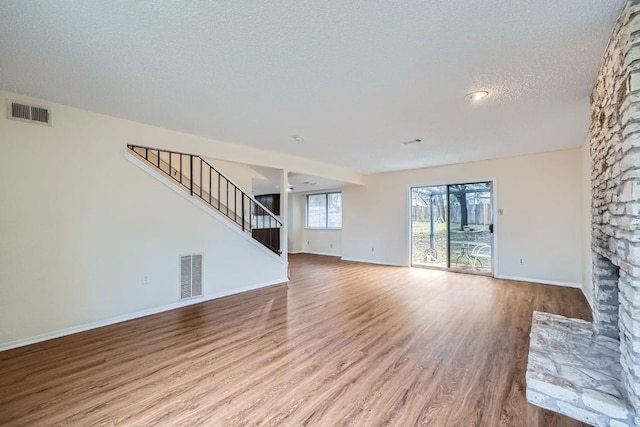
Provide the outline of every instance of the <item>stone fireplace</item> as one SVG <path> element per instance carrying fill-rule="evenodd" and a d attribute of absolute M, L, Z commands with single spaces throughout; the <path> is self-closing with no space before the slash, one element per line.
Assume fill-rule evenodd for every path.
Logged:
<path fill-rule="evenodd" d="M 593 318 L 594 320 L 593 325 L 596 332 L 618 340 L 620 336 L 620 332 L 618 324 L 619 320 L 619 267 L 614 264 L 610 259 L 594 251 L 592 254 L 592 279 L 594 286 Z"/>
<path fill-rule="evenodd" d="M 532 403 L 597 426 L 613 426 L 640 425 L 640 0 L 629 0 L 619 18 L 604 56 L 601 68 L 591 96 L 591 121 L 589 137 L 591 164 L 591 225 L 592 283 L 584 283 L 593 313 L 593 323 L 537 312 L 533 316 L 527 380 L 527 398 Z"/>

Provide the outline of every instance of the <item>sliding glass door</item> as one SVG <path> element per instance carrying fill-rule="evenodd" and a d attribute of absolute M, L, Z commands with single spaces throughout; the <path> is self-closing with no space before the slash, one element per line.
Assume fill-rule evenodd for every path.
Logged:
<path fill-rule="evenodd" d="M 447 268 L 449 264 L 447 244 L 449 211 L 447 201 L 447 186 L 432 186 L 430 187 L 416 187 L 411 189 L 412 207 L 412 265 Z"/>
<path fill-rule="evenodd" d="M 412 266 L 431 267 L 480 274 L 492 274 L 493 233 L 492 187 L 490 182 L 454 184 L 442 186 L 428 186 L 411 188 L 411 230 Z"/>

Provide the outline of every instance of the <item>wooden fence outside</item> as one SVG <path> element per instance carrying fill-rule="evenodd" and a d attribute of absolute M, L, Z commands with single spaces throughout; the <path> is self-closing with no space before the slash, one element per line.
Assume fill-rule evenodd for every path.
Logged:
<path fill-rule="evenodd" d="M 492 217 L 491 206 L 488 204 L 474 204 L 467 206 L 468 218 L 468 224 L 477 225 L 487 225 L 492 223 Z M 427 206 L 412 206 L 412 217 L 414 221 L 429 221 L 430 208 Z M 451 222 L 456 223 L 461 223 L 461 205 L 455 205 L 450 207 L 451 213 Z M 446 212 L 439 212 L 442 210 L 435 206 L 434 207 L 434 222 L 444 222 L 446 219 Z"/>

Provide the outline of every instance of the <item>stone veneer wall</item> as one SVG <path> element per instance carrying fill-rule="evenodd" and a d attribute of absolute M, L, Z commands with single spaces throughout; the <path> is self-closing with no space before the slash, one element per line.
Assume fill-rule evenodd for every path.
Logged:
<path fill-rule="evenodd" d="M 593 168 L 591 180 L 592 192 L 592 231 L 594 310 L 594 326 L 598 333 L 620 339 L 622 379 L 628 400 L 635 410 L 636 414 L 640 414 L 640 0 L 629 0 L 622 13 L 612 35 L 591 99 L 592 111 L 590 133 L 590 148 Z"/>

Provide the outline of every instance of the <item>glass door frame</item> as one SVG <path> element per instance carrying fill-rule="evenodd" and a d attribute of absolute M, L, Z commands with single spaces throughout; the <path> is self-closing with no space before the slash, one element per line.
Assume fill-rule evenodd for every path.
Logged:
<path fill-rule="evenodd" d="M 459 273 L 480 275 L 492 277 L 496 277 L 497 255 L 497 231 L 500 229 L 497 227 L 499 211 L 496 205 L 496 178 L 472 180 L 462 182 L 455 182 L 443 184 L 410 185 L 408 189 L 409 199 L 409 245 L 410 267 L 432 269 L 443 271 L 449 271 Z M 492 218 L 492 223 L 493 228 L 490 234 L 491 257 L 490 260 L 490 271 L 487 272 L 451 267 L 452 262 L 451 245 L 451 223 L 450 219 L 451 205 L 450 207 L 451 186 L 459 185 L 478 184 L 481 183 L 487 183 L 489 188 L 490 198 L 490 207 Z M 446 243 L 447 259 L 446 266 L 422 264 L 415 264 L 413 260 L 413 247 L 414 241 L 412 199 L 414 189 L 425 187 L 446 187 L 447 233 L 447 239 Z"/>
<path fill-rule="evenodd" d="M 447 257 L 446 264 L 438 261 L 439 255 L 435 250 L 436 264 L 415 264 L 413 258 L 414 240 L 413 207 L 413 202 L 414 190 L 422 188 L 428 188 L 437 190 L 435 194 L 430 194 L 430 197 L 439 196 L 443 196 L 448 197 L 447 184 L 443 185 L 420 185 L 410 186 L 408 191 L 409 197 L 409 230 L 408 232 L 409 236 L 410 267 L 428 268 L 440 270 L 447 270 L 449 263 L 448 254 L 449 256 L 448 238 L 447 239 L 446 246 L 444 251 Z M 433 216 L 433 204 L 435 199 L 431 198 L 430 203 L 430 235 L 429 239 L 430 245 L 430 249 L 434 249 L 431 245 L 437 240 L 435 236 L 431 237 L 436 233 L 434 230 L 436 222 L 432 220 Z M 444 215 L 445 219 L 447 223 L 447 227 L 445 231 L 448 237 L 448 230 L 449 215 L 448 202 L 444 202 L 444 209 L 442 213 L 438 207 L 438 213 Z M 430 256 L 433 256 L 433 252 L 430 252 Z M 425 249 L 425 260 L 427 258 Z"/>

